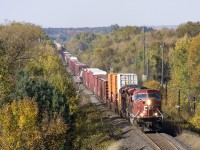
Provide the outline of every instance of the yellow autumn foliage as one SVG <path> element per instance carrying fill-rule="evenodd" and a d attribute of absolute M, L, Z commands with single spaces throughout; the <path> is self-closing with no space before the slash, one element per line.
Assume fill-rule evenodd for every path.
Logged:
<path fill-rule="evenodd" d="M 191 118 L 190 123 L 196 127 L 194 128 L 198 128 L 199 130 L 200 126 L 200 103 L 199 105 L 198 103 L 197 107 L 196 111 L 197 110 L 194 116 Z"/>
<path fill-rule="evenodd" d="M 1 130 L 0 135 L 0 148 L 3 149 L 14 149 L 29 148 L 34 147 L 34 143 L 38 142 L 41 137 L 40 137 L 38 129 L 36 127 L 37 120 L 38 108 L 37 103 L 29 98 L 25 98 L 25 99 L 19 101 L 15 100 L 10 104 L 5 105 L 1 111 L 0 112 L 0 126 Z"/>
<path fill-rule="evenodd" d="M 193 38 L 191 44 L 190 48 L 189 49 L 189 58 L 188 63 L 190 70 L 190 82 L 192 89 L 194 89 L 195 94 L 199 93 L 200 92 L 199 88 L 200 78 L 200 56 L 199 58 L 200 54 L 200 33 L 199 35 Z"/>
<path fill-rule="evenodd" d="M 161 88 L 161 86 L 159 82 L 155 80 L 151 80 L 146 82 L 145 82 L 143 86 L 145 86 L 145 87 L 157 90 L 160 90 Z"/>

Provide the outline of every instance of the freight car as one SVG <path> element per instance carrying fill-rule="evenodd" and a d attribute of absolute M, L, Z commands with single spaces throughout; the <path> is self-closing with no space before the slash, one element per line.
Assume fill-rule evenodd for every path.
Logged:
<path fill-rule="evenodd" d="M 133 73 L 111 73 L 109 74 L 108 75 L 108 107 L 110 108 L 117 113 L 119 113 L 119 112 L 121 108 L 121 104 L 119 100 L 119 92 L 120 88 L 124 86 L 130 84 L 135 85 L 139 84 L 138 83 L 137 75 Z"/>
<path fill-rule="evenodd" d="M 104 103 L 107 103 L 108 97 L 108 83 L 107 76 L 105 77 L 96 79 L 99 80 L 96 82 L 98 82 L 97 86 L 97 90 L 95 94 L 97 97 L 98 98 Z"/>
<path fill-rule="evenodd" d="M 81 78 L 84 85 L 95 94 L 97 98 L 98 98 L 104 103 L 106 103 L 107 107 L 120 115 L 120 116 L 125 118 L 132 123 L 140 127 L 143 132 L 145 127 L 146 127 L 152 130 L 160 130 L 162 126 L 163 118 L 161 107 L 161 97 L 159 91 L 138 86 L 138 79 L 136 74 L 132 73 L 108 73 L 104 71 L 97 68 L 87 68 L 87 66 L 78 61 L 77 57 L 72 57 L 67 51 L 65 57 L 68 62 L 68 66 L 72 73 Z"/>
<path fill-rule="evenodd" d="M 76 76 L 80 76 L 81 72 L 83 68 L 88 68 L 88 66 L 87 65 L 80 62 L 76 62 L 75 67 L 73 68 L 75 68 L 74 72 Z"/>
<path fill-rule="evenodd" d="M 69 57 L 68 62 L 68 66 L 70 70 L 71 70 L 74 75 L 75 75 L 75 64 L 79 62 L 77 58 L 75 57 Z"/>

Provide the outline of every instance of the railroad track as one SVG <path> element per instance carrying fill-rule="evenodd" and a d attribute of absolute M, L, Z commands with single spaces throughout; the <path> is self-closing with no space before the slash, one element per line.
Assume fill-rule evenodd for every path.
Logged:
<path fill-rule="evenodd" d="M 178 150 L 178 148 L 168 140 L 161 135 L 162 134 L 156 133 L 147 133 L 145 134 L 147 138 L 148 137 L 150 141 L 154 146 L 154 148 L 161 150 Z"/>

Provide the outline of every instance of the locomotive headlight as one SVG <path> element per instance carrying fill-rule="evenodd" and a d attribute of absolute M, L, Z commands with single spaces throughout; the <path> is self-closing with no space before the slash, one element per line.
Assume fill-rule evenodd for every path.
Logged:
<path fill-rule="evenodd" d="M 147 105 L 151 105 L 151 100 L 148 99 L 147 101 Z"/>

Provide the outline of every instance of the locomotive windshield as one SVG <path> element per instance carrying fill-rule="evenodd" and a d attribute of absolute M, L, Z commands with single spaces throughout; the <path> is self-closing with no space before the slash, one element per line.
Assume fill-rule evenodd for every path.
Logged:
<path fill-rule="evenodd" d="M 142 94 L 133 95 L 133 100 L 137 101 L 145 98 L 149 98 L 153 99 L 160 100 L 161 98 L 159 93 L 147 93 L 149 94 L 144 93 Z"/>
<path fill-rule="evenodd" d="M 137 100 L 135 101 L 146 98 L 149 96 L 146 94 L 138 94 L 134 96 L 134 100 Z"/>
<path fill-rule="evenodd" d="M 159 93 L 149 93 L 148 96 L 148 98 L 157 99 L 155 100 L 160 100 L 161 98 Z"/>

